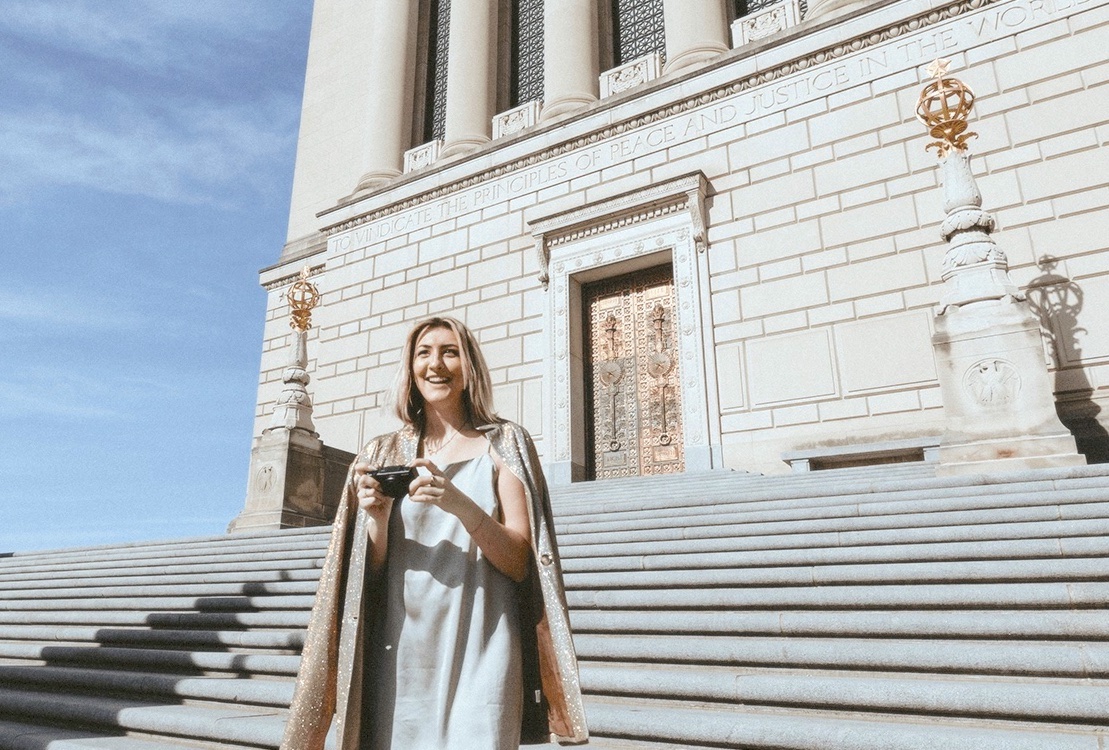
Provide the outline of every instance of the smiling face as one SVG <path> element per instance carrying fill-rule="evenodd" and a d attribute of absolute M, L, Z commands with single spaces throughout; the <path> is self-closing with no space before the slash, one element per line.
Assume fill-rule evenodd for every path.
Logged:
<path fill-rule="evenodd" d="M 464 409 L 465 366 L 458 337 L 450 328 L 436 326 L 428 329 L 419 337 L 414 348 L 411 366 L 416 386 L 428 409 Z"/>

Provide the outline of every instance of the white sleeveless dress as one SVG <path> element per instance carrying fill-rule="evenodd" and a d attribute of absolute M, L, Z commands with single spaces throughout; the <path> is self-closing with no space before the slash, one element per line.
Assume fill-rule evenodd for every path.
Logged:
<path fill-rule="evenodd" d="M 492 566 L 456 517 L 432 505 L 417 503 L 406 497 L 394 508 L 390 528 L 390 540 L 381 596 L 368 597 L 371 606 L 385 606 L 385 617 L 367 615 L 377 626 L 367 641 L 362 748 L 369 750 L 518 750 L 522 707 L 521 644 L 516 584 Z M 489 453 L 441 468 L 451 481 L 495 519 L 501 515 L 495 490 L 496 464 Z"/>

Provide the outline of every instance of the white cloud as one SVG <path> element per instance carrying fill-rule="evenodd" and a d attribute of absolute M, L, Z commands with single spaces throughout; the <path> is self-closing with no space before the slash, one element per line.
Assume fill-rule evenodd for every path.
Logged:
<path fill-rule="evenodd" d="M 41 335 L 43 328 L 68 331 L 75 330 L 118 330 L 138 327 L 144 323 L 143 318 L 120 300 L 96 297 L 76 291 L 61 291 L 46 289 L 37 289 L 32 292 L 15 290 L 8 288 L 0 296 L 0 323 L 7 329 L 13 325 L 31 328 Z"/>
<path fill-rule="evenodd" d="M 8 70 L 0 92 L 7 100 L 0 114 L 0 203 L 12 204 L 34 199 L 33 191 L 44 186 L 82 187 L 148 197 L 174 203 L 223 205 L 245 189 L 258 191 L 276 178 L 271 169 L 276 160 L 283 165 L 294 142 L 299 93 L 289 79 L 269 79 L 267 89 L 252 85 L 252 77 L 275 41 L 265 34 L 282 24 L 280 9 L 293 7 L 291 1 L 219 3 L 207 1 L 123 0 L 109 3 L 74 0 L 14 0 L 0 17 L 0 33 L 24 39 L 28 63 Z M 244 50 L 237 60 L 229 60 L 228 50 Z M 92 62 L 65 55 L 93 56 Z"/>

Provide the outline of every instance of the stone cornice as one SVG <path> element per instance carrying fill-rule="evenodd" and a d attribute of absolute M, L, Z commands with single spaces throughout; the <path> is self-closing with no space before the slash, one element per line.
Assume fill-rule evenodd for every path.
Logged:
<path fill-rule="evenodd" d="M 847 41 L 829 46 L 758 73 L 742 77 L 728 84 L 683 99 L 582 135 L 525 156 L 352 218 L 322 228 L 327 235 L 334 235 L 365 223 L 374 221 L 535 165 L 642 127 L 686 112 L 860 51 L 998 2 L 1003 0 L 959 0 L 939 8 L 935 8 L 883 28 L 864 32 Z"/>
<path fill-rule="evenodd" d="M 536 242 L 536 251 L 539 262 L 539 279 L 546 289 L 549 277 L 550 248 L 569 242 L 678 212 L 688 211 L 692 227 L 692 238 L 697 249 L 704 252 L 706 241 L 706 208 L 705 201 L 709 188 L 705 175 L 699 171 L 594 203 L 584 207 L 568 210 L 530 221 L 528 225 Z"/>

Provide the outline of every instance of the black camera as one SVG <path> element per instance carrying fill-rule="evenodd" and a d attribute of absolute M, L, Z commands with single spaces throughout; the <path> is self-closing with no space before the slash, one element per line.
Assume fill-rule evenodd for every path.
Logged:
<path fill-rule="evenodd" d="M 368 472 L 381 486 L 381 491 L 390 496 L 395 500 L 399 500 L 407 495 L 410 483 L 418 476 L 415 468 L 397 465 L 384 467 Z"/>

